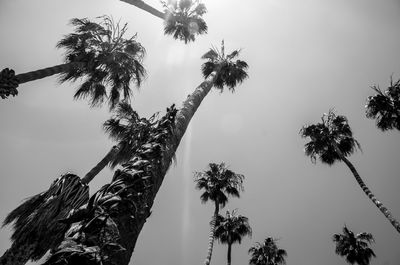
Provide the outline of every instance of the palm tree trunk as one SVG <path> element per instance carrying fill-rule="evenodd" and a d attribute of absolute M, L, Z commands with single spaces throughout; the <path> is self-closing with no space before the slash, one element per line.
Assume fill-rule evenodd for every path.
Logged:
<path fill-rule="evenodd" d="M 216 200 L 215 204 L 215 208 L 214 213 L 212 217 L 212 219 L 210 223 L 210 227 L 209 240 L 207 254 L 204 264 L 207 265 L 209 265 L 211 261 L 214 240 L 215 234 L 216 220 L 219 213 L 219 204 Z"/>
<path fill-rule="evenodd" d="M 227 265 L 231 265 L 231 251 L 232 243 L 228 243 L 228 247 L 227 258 Z"/>
<path fill-rule="evenodd" d="M 151 14 L 164 20 L 166 17 L 165 13 L 163 13 L 159 11 L 151 6 L 147 4 L 142 0 L 120 0 L 122 1 L 135 6 L 141 9 L 150 13 Z"/>
<path fill-rule="evenodd" d="M 348 166 L 350 170 L 353 174 L 357 182 L 366 195 L 368 196 L 377 207 L 385 216 L 400 234 L 400 223 L 395 219 L 391 213 L 375 196 L 366 185 L 351 162 L 347 159 L 339 149 L 336 145 L 335 149 L 338 154 L 343 162 Z"/>
<path fill-rule="evenodd" d="M 85 184 L 88 184 L 92 179 L 93 181 L 94 177 L 110 163 L 116 155 L 118 151 L 118 147 L 117 146 L 113 146 L 111 149 L 99 163 L 94 167 L 82 178 L 81 182 Z"/>
<path fill-rule="evenodd" d="M 150 211 L 154 202 L 157 193 L 160 188 L 164 178 L 175 155 L 175 153 L 186 130 L 193 116 L 204 98 L 212 88 L 217 72 L 212 72 L 205 81 L 200 84 L 191 95 L 190 94 L 183 103 L 183 107 L 179 110 L 175 117 L 173 135 L 171 136 L 162 152 L 160 160 L 158 158 L 156 162 L 152 163 L 152 167 L 154 182 L 151 188 L 146 195 L 146 212 L 145 212 L 136 218 L 131 218 L 136 214 L 123 208 L 117 212 L 121 213 L 114 218 L 118 228 L 120 236 L 118 242 L 125 250 L 113 255 L 113 257 L 107 261 L 103 262 L 104 265 L 111 265 L 115 264 L 124 265 L 128 265 L 135 247 L 137 240 L 144 225 L 151 212 Z M 122 205 L 117 207 L 124 207 Z"/>
<path fill-rule="evenodd" d="M 25 73 L 19 74 L 15 76 L 18 80 L 19 85 L 20 84 L 40 79 L 63 72 L 67 72 L 71 68 L 83 65 L 85 64 L 81 62 L 72 62 L 70 63 L 62 64 L 38 70 Z"/>

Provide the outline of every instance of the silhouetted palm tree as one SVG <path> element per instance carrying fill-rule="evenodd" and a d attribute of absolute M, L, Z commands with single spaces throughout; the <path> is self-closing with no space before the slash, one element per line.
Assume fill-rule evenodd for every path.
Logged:
<path fill-rule="evenodd" d="M 114 253 L 112 257 L 108 254 L 104 254 L 111 261 L 103 264 L 111 264 L 128 265 L 137 240 L 140 233 L 149 215 L 156 196 L 163 182 L 165 176 L 175 156 L 176 151 L 192 118 L 204 98 L 211 89 L 214 84 L 217 75 L 221 69 L 231 69 L 231 76 L 236 76 L 238 80 L 234 84 L 242 82 L 247 76 L 246 70 L 248 65 L 241 61 L 240 65 L 235 64 L 232 59 L 238 55 L 238 51 L 235 52 L 227 56 L 218 56 L 219 60 L 214 60 L 216 67 L 212 73 L 206 74 L 206 78 L 184 102 L 182 108 L 178 111 L 173 107 L 167 109 L 167 114 L 154 126 L 154 130 L 146 143 L 143 143 L 142 148 L 139 148 L 134 157 L 129 162 L 131 174 L 140 176 L 151 181 L 151 187 L 144 192 L 139 192 L 144 201 L 140 204 L 145 208 L 142 210 L 135 210 L 135 206 L 126 210 L 126 205 L 132 205 L 137 204 L 131 198 L 128 193 L 125 203 L 113 205 L 112 212 L 119 212 L 112 217 L 118 225 L 118 242 L 125 250 L 118 249 L 117 253 Z M 103 243 L 86 242 L 78 242 L 77 251 L 69 252 L 69 242 L 74 241 L 79 241 L 79 238 L 69 238 L 67 233 L 64 242 L 50 259 L 48 264 L 57 264 L 57 260 L 72 262 L 76 258 L 82 259 L 88 262 L 94 258 L 103 256 L 103 254 L 95 255 L 93 249 L 102 249 Z M 103 234 L 96 231 L 90 234 L 89 239 L 97 238 L 100 242 Z M 234 82 L 222 82 L 228 85 L 230 90 L 235 90 L 230 85 Z M 102 224 L 115 230 L 112 224 L 108 225 Z M 114 179 L 118 179 L 119 174 L 115 173 Z M 108 214 L 109 209 L 105 209 L 103 214 Z M 86 223 L 82 221 L 77 225 L 83 225 Z M 149 150 L 156 150 L 157 152 L 149 152 Z M 227 75 L 223 75 L 222 78 L 227 77 Z M 111 247 L 111 245 L 107 243 L 107 246 Z M 70 230 L 75 229 L 72 226 Z M 136 196 L 139 196 L 136 191 Z"/>
<path fill-rule="evenodd" d="M 232 244 L 237 243 L 241 244 L 242 238 L 246 236 L 251 236 L 252 230 L 248 222 L 248 218 L 241 215 L 237 215 L 236 210 L 231 211 L 233 212 L 226 211 L 226 217 L 219 215 L 217 217 L 216 222 L 215 237 L 222 243 L 228 245 L 227 260 L 227 264 L 230 265 L 231 263 L 231 252 Z"/>
<path fill-rule="evenodd" d="M 374 240 L 372 234 L 364 232 L 356 235 L 345 226 L 343 228 L 343 234 L 333 234 L 333 240 L 336 244 L 335 252 L 339 255 L 346 258 L 346 261 L 351 264 L 365 265 L 369 265 L 371 258 L 376 256 L 373 251 L 368 245 L 375 241 Z"/>
<path fill-rule="evenodd" d="M 228 196 L 239 197 L 240 193 L 239 192 L 243 190 L 243 182 L 244 176 L 240 174 L 237 174 L 227 168 L 224 163 L 219 164 L 211 163 L 210 162 L 208 171 L 200 172 L 196 172 L 195 175 L 196 188 L 204 191 L 200 197 L 203 204 L 209 201 L 214 202 L 215 207 L 211 222 L 210 223 L 210 228 L 209 241 L 207 255 L 205 262 L 206 265 L 210 264 L 212 254 L 214 238 L 215 236 L 216 222 L 219 212 L 220 207 L 224 207 L 228 201 Z"/>
<path fill-rule="evenodd" d="M 374 96 L 370 96 L 367 98 L 366 111 L 366 116 L 372 119 L 376 119 L 376 123 L 377 127 L 383 131 L 394 129 L 400 130 L 400 80 L 394 83 L 392 79 L 390 85 L 385 91 L 380 90 L 376 85 L 371 88 L 377 92 Z"/>
<path fill-rule="evenodd" d="M 249 260 L 250 265 L 282 265 L 286 264 L 285 257 L 287 256 L 287 252 L 283 249 L 278 248 L 276 244 L 276 240 L 271 237 L 267 237 L 262 244 L 258 242 L 253 246 L 249 250 L 249 254 L 251 255 L 250 262 Z"/>
<path fill-rule="evenodd" d="M 142 0 L 121 0 L 148 12 L 155 16 L 164 20 L 164 33 L 167 35 L 172 35 L 176 39 L 182 40 L 186 43 L 191 41 L 195 41 L 195 36 L 207 33 L 208 27 L 202 17 L 206 12 L 206 7 L 198 0 L 175 0 L 161 1 L 164 7 L 164 12 L 161 12 L 147 4 Z"/>
<path fill-rule="evenodd" d="M 300 132 L 301 136 L 304 138 L 310 137 L 310 141 L 305 146 L 305 151 L 306 155 L 311 157 L 312 161 L 315 162 L 317 156 L 324 163 L 331 165 L 338 161 L 343 161 L 349 168 L 353 174 L 357 182 L 365 193 L 393 225 L 400 234 L 400 225 L 396 219 L 392 215 L 386 207 L 379 201 L 376 198 L 365 184 L 353 165 L 346 157 L 347 156 L 352 154 L 356 149 L 360 147 L 358 142 L 354 138 L 346 117 L 341 115 L 336 115 L 331 109 L 328 114 L 324 114 L 320 123 L 303 127 Z"/>
<path fill-rule="evenodd" d="M 89 97 L 91 106 L 100 105 L 107 100 L 111 109 L 119 102 L 122 95 L 124 99 L 129 99 L 131 92 L 130 84 L 134 83 L 139 87 L 144 77 L 145 71 L 142 62 L 145 52 L 144 48 L 136 40 L 136 35 L 126 39 L 124 36 L 127 30 L 127 24 L 120 26 L 119 23 L 115 24 L 111 17 L 103 16 L 98 24 L 85 18 L 81 19 L 73 18 L 70 23 L 75 27 L 75 33 L 67 34 L 57 45 L 58 48 L 63 48 L 66 50 L 65 63 L 60 65 L 22 74 L 15 75 L 14 71 L 6 68 L 0 74 L 0 97 L 5 98 L 11 95 L 14 96 L 19 92 L 16 89 L 19 84 L 39 79 L 56 74 L 61 74 L 60 82 L 73 81 L 85 77 L 85 81 L 78 88 L 74 96 L 75 99 Z"/>

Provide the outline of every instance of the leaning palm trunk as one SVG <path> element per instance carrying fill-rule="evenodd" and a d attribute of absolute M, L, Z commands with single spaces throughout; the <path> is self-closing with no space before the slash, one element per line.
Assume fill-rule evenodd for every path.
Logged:
<path fill-rule="evenodd" d="M 204 264 L 207 265 L 209 265 L 210 264 L 213 250 L 213 245 L 215 238 L 215 233 L 216 223 L 217 217 L 219 213 L 219 206 L 218 202 L 215 202 L 215 206 L 214 215 L 213 213 L 212 219 L 210 223 L 210 227 L 209 240 L 207 254 Z"/>
<path fill-rule="evenodd" d="M 122 1 L 135 6 L 141 9 L 150 13 L 151 14 L 164 20 L 166 16 L 163 12 L 161 12 L 147 4 L 142 0 L 120 0 Z"/>
<path fill-rule="evenodd" d="M 395 219 L 391 213 L 375 196 L 366 185 L 351 162 L 347 159 L 339 149 L 337 146 L 334 146 L 336 151 L 338 154 L 341 160 L 348 166 L 350 170 L 353 174 L 357 182 L 366 195 L 368 196 L 377 207 L 385 216 L 400 234 L 400 223 Z"/>
<path fill-rule="evenodd" d="M 213 72 L 208 77 L 184 102 L 181 110 L 174 115 L 173 124 L 171 131 L 163 144 L 162 150 L 156 157 L 146 158 L 145 154 L 138 153 L 131 160 L 133 164 L 130 170 L 134 176 L 143 176 L 144 179 L 151 179 L 151 186 L 144 192 L 131 191 L 125 197 L 127 202 L 118 204 L 113 209 L 118 214 L 110 215 L 110 219 L 115 223 L 118 228 L 118 238 L 116 241 L 111 238 L 106 239 L 100 238 L 104 233 L 97 232 L 91 237 L 91 242 L 79 242 L 81 237 L 73 236 L 64 238 L 64 242 L 60 246 L 45 264 L 48 265 L 55 265 L 62 260 L 66 264 L 74 264 L 74 260 L 79 256 L 80 261 L 83 265 L 83 260 L 87 262 L 95 257 L 100 257 L 96 264 L 113 265 L 111 264 L 126 265 L 129 263 L 140 233 L 145 223 L 151 212 L 150 210 L 168 169 L 174 157 L 180 142 L 193 116 L 204 98 L 212 87 L 217 72 Z M 112 253 L 102 253 L 104 246 L 117 245 L 121 246 L 118 252 Z M 132 177 L 126 178 L 123 175 L 115 174 L 112 184 L 117 181 L 128 182 L 127 187 L 130 187 L 129 181 L 131 181 Z M 133 201 L 131 197 L 140 196 L 144 201 L 137 202 Z M 149 143 L 142 146 L 155 146 L 154 143 Z M 84 227 L 84 223 L 82 220 L 79 226 Z M 93 238 L 96 238 L 96 244 L 93 244 Z M 127 207 L 130 205 L 135 205 L 135 207 Z M 70 252 L 71 249 L 75 249 L 74 251 Z"/>
<path fill-rule="evenodd" d="M 87 184 L 92 180 L 93 180 L 95 176 L 107 166 L 113 159 L 117 155 L 118 151 L 118 147 L 117 146 L 113 146 L 110 151 L 106 154 L 104 158 L 84 176 L 81 181 L 82 183 Z"/>
<path fill-rule="evenodd" d="M 29 72 L 16 75 L 14 71 L 7 68 L 3 69 L 0 73 L 0 97 L 5 98 L 9 96 L 14 96 L 18 94 L 17 88 L 20 84 L 40 79 L 53 75 L 58 74 L 63 72 L 67 72 L 73 68 L 84 66 L 84 63 L 80 62 L 70 62 L 72 63 L 67 63 L 54 66 Z"/>

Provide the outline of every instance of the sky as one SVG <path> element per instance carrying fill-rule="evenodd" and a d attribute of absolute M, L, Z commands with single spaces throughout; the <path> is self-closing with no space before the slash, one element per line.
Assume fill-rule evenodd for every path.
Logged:
<path fill-rule="evenodd" d="M 0 0 L 0 68 L 9 67 L 20 73 L 63 63 L 63 51 L 55 48 L 57 41 L 73 30 L 68 23 L 71 18 L 95 17 L 109 15 L 128 23 L 128 34 L 135 34 L 147 51 L 144 62 L 148 75 L 142 86 L 134 89 L 132 104 L 139 114 L 147 117 L 175 103 L 179 106 L 203 79 L 200 72 L 201 56 L 213 45 L 217 47 L 225 40 L 226 51 L 241 48 L 241 59 L 249 63 L 249 79 L 235 89 L 235 93 L 212 91 L 204 100 L 192 121 L 177 151 L 177 163 L 172 165 L 156 198 L 152 215 L 147 221 L 139 237 L 131 264 L 169 264 L 173 265 L 202 264 L 206 255 L 210 220 L 213 212 L 213 204 L 200 204 L 201 191 L 195 190 L 193 172 L 207 170 L 207 164 L 225 162 L 230 169 L 245 176 L 244 191 L 240 199 L 232 199 L 222 211 L 238 209 L 238 213 L 248 217 L 253 231 L 253 238 L 244 238 L 241 245 L 233 245 L 232 264 L 248 264 L 248 249 L 256 242 L 262 242 L 268 235 L 278 239 L 278 246 L 287 250 L 287 265 L 330 265 L 345 264 L 345 260 L 335 254 L 331 235 L 341 232 L 345 223 L 353 232 L 372 232 L 376 242 L 372 246 L 378 258 L 372 260 L 371 265 L 400 265 L 400 235 L 361 190 L 348 168 L 342 162 L 329 167 L 320 163 L 313 164 L 303 151 L 306 140 L 298 136 L 302 125 L 319 122 L 322 114 L 332 108 L 339 114 L 347 116 L 355 137 L 361 144 L 362 150 L 349 157 L 370 189 L 396 217 L 400 220 L 400 162 L 400 134 L 396 131 L 382 133 L 376 127 L 374 121 L 365 117 L 365 99 L 374 93 L 370 86 L 377 85 L 384 89 L 389 85 L 391 76 L 396 80 L 400 78 L 400 0 L 302 0 L 203 0 L 208 10 L 204 18 L 209 27 L 208 34 L 187 45 L 163 34 L 163 24 L 160 19 L 124 2 L 113 0 L 62 1 L 58 0 Z M 113 144 L 100 127 L 111 115 L 106 108 L 90 108 L 86 101 L 73 101 L 73 95 L 78 83 L 58 84 L 56 76 L 20 85 L 18 97 L 0 101 L 0 162 L 1 174 L 0 197 L 0 220 L 25 199 L 47 189 L 53 180 L 67 171 L 82 176 L 106 154 Z M 215 243 L 212 264 L 226 264 L 227 246 Z M 106 168 L 90 185 L 92 193 L 112 178 L 112 170 Z M 0 253 L 10 246 L 10 227 L 4 227 L 0 232 Z M 146 0 L 150 4 L 161 10 L 159 0 Z"/>

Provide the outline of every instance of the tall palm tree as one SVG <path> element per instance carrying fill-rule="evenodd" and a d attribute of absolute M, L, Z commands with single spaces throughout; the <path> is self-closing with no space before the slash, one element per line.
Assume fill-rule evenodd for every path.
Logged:
<path fill-rule="evenodd" d="M 202 56 L 209 61 L 213 58 L 215 66 L 214 70 L 210 73 L 202 73 L 206 76 L 206 80 L 199 85 L 192 94 L 187 97 L 183 104 L 182 108 L 178 111 L 173 107 L 167 109 L 167 115 L 157 123 L 148 143 L 142 144 L 143 148 L 139 148 L 135 156 L 130 161 L 132 174 L 139 174 L 145 178 L 150 178 L 152 182 L 151 187 L 142 194 L 144 202 L 140 205 L 144 205 L 146 209 L 143 214 L 135 215 L 136 211 L 127 210 L 120 205 L 115 206 L 118 215 L 114 216 L 114 220 L 118 224 L 119 237 L 118 242 L 125 250 L 117 252 L 112 258 L 112 262 L 105 262 L 102 264 L 111 264 L 128 265 L 139 235 L 149 215 L 152 206 L 166 174 L 175 156 L 176 151 L 193 116 L 203 100 L 213 86 L 217 76 L 219 76 L 220 71 L 226 72 L 231 71 L 230 75 L 223 74 L 221 78 L 236 76 L 236 82 L 221 82 L 225 85 L 232 91 L 234 91 L 234 86 L 242 82 L 247 76 L 247 63 L 236 59 L 236 65 L 233 61 L 239 54 L 238 50 L 226 56 L 222 56 L 223 52 L 214 51 L 212 54 L 221 55 L 219 56 Z M 65 263 L 65 260 L 73 260 L 76 255 L 62 255 L 68 248 L 68 244 L 62 244 L 59 249 L 54 255 L 61 258 Z M 94 242 L 91 242 L 88 248 L 79 248 L 79 256 L 83 257 L 85 253 L 89 256 L 93 257 Z M 158 150 L 156 153 L 150 152 L 151 156 L 149 157 L 148 152 L 149 148 Z M 70 242 L 77 239 L 65 237 L 65 242 Z M 92 236 L 99 236 L 102 234 L 97 233 Z M 50 264 L 60 264 L 52 261 Z M 118 175 L 114 178 L 118 179 Z"/>
<path fill-rule="evenodd" d="M 216 222 L 215 237 L 222 243 L 228 245 L 227 260 L 227 264 L 230 265 L 231 263 L 231 249 L 233 243 L 237 243 L 241 244 L 242 238 L 246 236 L 251 236 L 252 230 L 248 222 L 248 218 L 241 215 L 237 215 L 236 209 L 231 212 L 227 211 L 226 213 L 226 217 L 219 215 L 217 217 Z"/>
<path fill-rule="evenodd" d="M 139 87 L 145 75 L 145 70 L 142 63 L 145 54 L 145 50 L 140 43 L 136 41 L 136 35 L 129 38 L 124 38 L 127 28 L 127 24 L 122 25 L 115 23 L 109 16 L 102 16 L 99 23 L 93 22 L 86 18 L 82 19 L 73 18 L 70 23 L 75 27 L 75 33 L 68 34 L 58 42 L 57 47 L 65 49 L 65 63 L 55 66 L 31 72 L 15 75 L 14 71 L 6 68 L 0 74 L 0 96 L 4 99 L 11 95 L 16 96 L 18 92 L 16 88 L 21 84 L 56 74 L 60 74 L 60 82 L 73 81 L 85 77 L 85 81 L 78 88 L 74 96 L 75 99 L 84 98 L 90 98 L 90 104 L 93 106 L 100 105 L 107 100 L 111 109 L 119 102 L 120 98 L 129 99 L 131 94 L 130 84 L 134 83 Z"/>
<path fill-rule="evenodd" d="M 345 157 L 350 155 L 355 151 L 357 147 L 360 148 L 359 143 L 354 138 L 346 117 L 341 115 L 336 115 L 331 109 L 328 114 L 324 114 L 320 123 L 303 127 L 300 131 L 301 136 L 304 138 L 310 137 L 310 141 L 305 146 L 305 154 L 311 157 L 312 162 L 315 162 L 317 157 L 319 157 L 320 161 L 329 165 L 333 164 L 337 161 L 343 161 L 349 168 L 361 188 L 364 192 L 387 218 L 400 234 L 400 224 L 392 215 L 387 208 L 383 206 L 382 202 L 378 201 L 374 195 L 366 185 L 351 162 Z"/>
<path fill-rule="evenodd" d="M 343 234 L 333 234 L 333 240 L 336 244 L 335 252 L 339 255 L 346 258 L 346 261 L 351 264 L 365 265 L 369 265 L 370 261 L 372 257 L 376 257 L 374 252 L 368 245 L 375 241 L 374 240 L 372 234 L 364 232 L 356 235 L 345 226 L 343 228 Z"/>
<path fill-rule="evenodd" d="M 164 33 L 167 35 L 172 35 L 174 39 L 184 40 L 185 44 L 191 41 L 195 41 L 195 36 L 207 33 L 208 27 L 202 17 L 207 12 L 205 5 L 198 0 L 175 0 L 161 1 L 164 8 L 164 12 L 159 11 L 147 4 L 142 0 L 121 0 L 148 12 L 151 14 L 164 20 Z"/>
<path fill-rule="evenodd" d="M 283 249 L 278 248 L 276 244 L 276 240 L 271 237 L 267 237 L 262 244 L 258 242 L 253 246 L 249 249 L 249 253 L 251 256 L 249 263 L 251 265 L 282 265 L 286 264 L 285 257 L 287 256 L 287 252 Z"/>
<path fill-rule="evenodd" d="M 377 94 L 368 97 L 366 105 L 366 116 L 372 119 L 376 119 L 376 123 L 377 127 L 383 131 L 395 129 L 400 130 L 400 80 L 394 83 L 391 78 L 390 86 L 383 92 L 379 87 L 373 86 L 372 88 Z"/>
<path fill-rule="evenodd" d="M 205 263 L 206 265 L 210 264 L 213 248 L 213 244 L 216 232 L 216 223 L 219 213 L 220 207 L 224 207 L 228 201 L 228 196 L 236 197 L 240 197 L 240 191 L 243 191 L 243 182 L 244 176 L 240 174 L 237 174 L 227 168 L 224 163 L 219 164 L 211 163 L 209 165 L 209 169 L 203 172 L 196 172 L 195 175 L 196 188 L 204 191 L 200 197 L 203 204 L 209 201 L 213 201 L 215 206 L 213 215 L 210 224 L 210 228 L 208 249 Z"/>

